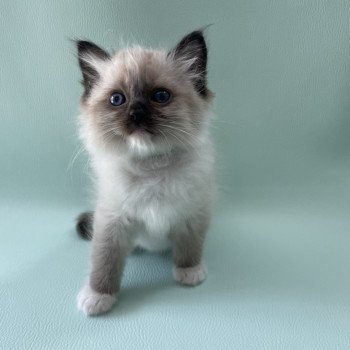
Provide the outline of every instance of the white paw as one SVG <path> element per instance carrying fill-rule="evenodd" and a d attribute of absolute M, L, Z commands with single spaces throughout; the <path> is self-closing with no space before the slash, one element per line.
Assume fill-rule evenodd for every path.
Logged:
<path fill-rule="evenodd" d="M 117 300 L 116 296 L 108 294 L 102 294 L 95 291 L 87 284 L 80 291 L 77 297 L 77 305 L 78 309 L 82 311 L 87 315 L 97 315 L 106 312 L 111 309 L 113 305 Z"/>
<path fill-rule="evenodd" d="M 174 266 L 173 271 L 173 276 L 175 280 L 179 283 L 184 284 L 182 285 L 194 286 L 200 283 L 205 279 L 207 274 L 207 270 L 204 264 L 200 263 L 201 264 L 191 267 L 185 268 L 181 268 Z"/>

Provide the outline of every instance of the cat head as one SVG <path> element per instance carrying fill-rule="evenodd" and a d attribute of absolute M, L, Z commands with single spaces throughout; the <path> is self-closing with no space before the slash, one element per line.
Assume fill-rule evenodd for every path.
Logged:
<path fill-rule="evenodd" d="M 139 156 L 167 152 L 175 148 L 190 148 L 195 145 L 205 131 L 208 121 L 208 109 L 213 96 L 207 86 L 207 48 L 202 31 L 194 31 L 186 36 L 171 50 L 152 50 L 136 47 L 125 49 L 111 55 L 101 48 L 88 41 L 77 41 L 79 63 L 82 73 L 84 91 L 81 100 L 82 113 L 80 118 L 83 139 L 90 147 L 103 149 L 107 148 L 117 152 L 128 152 Z"/>

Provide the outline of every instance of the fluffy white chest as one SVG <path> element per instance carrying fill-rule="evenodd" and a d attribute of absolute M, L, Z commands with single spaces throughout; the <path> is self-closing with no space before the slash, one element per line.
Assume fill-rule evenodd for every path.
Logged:
<path fill-rule="evenodd" d="M 129 187 L 126 198 L 124 202 L 123 208 L 129 216 L 134 217 L 139 221 L 143 223 L 149 234 L 153 236 L 162 236 L 167 235 L 171 228 L 177 225 L 186 218 L 191 210 L 192 204 L 189 196 L 183 194 L 189 191 L 190 184 L 184 182 L 181 176 L 169 175 L 157 176 L 153 178 L 138 179 L 133 185 Z"/>
<path fill-rule="evenodd" d="M 211 196 L 210 184 L 211 174 L 208 170 L 208 162 L 192 158 L 175 161 L 168 165 L 152 168 L 148 163 L 130 167 L 129 163 L 118 163 L 111 167 L 112 162 L 107 162 L 99 166 L 100 190 L 103 194 L 100 198 L 104 203 L 104 207 L 118 215 L 125 216 L 140 224 L 140 232 L 136 235 L 138 244 L 148 249 L 155 250 L 166 248 L 169 244 L 168 238 L 171 231 L 176 232 L 184 225 L 186 219 L 194 216 Z"/>
<path fill-rule="evenodd" d="M 170 230 L 176 228 L 184 222 L 186 216 L 186 212 L 185 208 L 189 207 L 184 198 L 180 198 L 183 186 L 179 183 L 179 179 L 167 175 L 163 176 L 158 176 L 133 179 L 132 184 L 128 187 L 122 209 L 125 214 L 141 223 L 141 227 L 139 231 L 136 235 L 136 245 L 143 247 L 149 250 L 160 250 L 167 249 L 170 245 L 169 236 Z"/>

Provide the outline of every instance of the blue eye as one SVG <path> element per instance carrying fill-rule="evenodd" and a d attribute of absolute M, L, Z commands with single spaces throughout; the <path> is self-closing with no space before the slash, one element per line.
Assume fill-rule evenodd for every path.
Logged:
<path fill-rule="evenodd" d="M 110 97 L 110 103 L 114 106 L 118 106 L 122 105 L 125 101 L 126 100 L 124 95 L 120 93 L 113 93 Z"/>
<path fill-rule="evenodd" d="M 164 103 L 168 102 L 170 98 L 170 94 L 167 90 L 161 89 L 156 91 L 155 91 L 152 96 L 152 100 L 158 103 Z"/>

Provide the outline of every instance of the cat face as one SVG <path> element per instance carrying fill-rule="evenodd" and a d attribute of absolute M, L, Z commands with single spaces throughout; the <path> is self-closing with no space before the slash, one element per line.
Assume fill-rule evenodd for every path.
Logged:
<path fill-rule="evenodd" d="M 86 137 L 94 140 L 95 147 L 112 147 L 121 152 L 131 152 L 139 155 L 169 151 L 175 148 L 188 148 L 193 145 L 207 123 L 207 110 L 213 94 L 207 89 L 206 78 L 207 50 L 202 31 L 196 31 L 183 38 L 172 51 L 152 50 L 136 47 L 120 51 L 112 56 L 94 44 L 84 41 L 77 42 L 79 62 L 83 75 L 84 93 L 81 100 L 82 114 L 81 121 Z"/>

